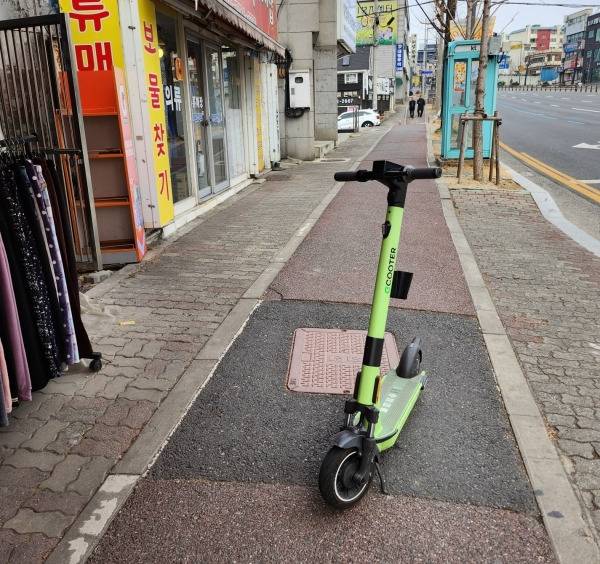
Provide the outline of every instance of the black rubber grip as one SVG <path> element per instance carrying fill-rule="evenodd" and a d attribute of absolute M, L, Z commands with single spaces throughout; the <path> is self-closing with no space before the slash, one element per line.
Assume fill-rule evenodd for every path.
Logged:
<path fill-rule="evenodd" d="M 405 172 L 407 177 L 413 180 L 426 179 L 433 179 L 438 178 L 442 176 L 442 169 L 438 167 L 416 168 L 410 167 L 406 167 Z"/>
<path fill-rule="evenodd" d="M 334 179 L 337 181 L 347 182 L 348 181 L 353 181 L 357 180 L 357 173 L 358 172 L 355 171 L 351 172 L 336 172 L 334 175 Z"/>

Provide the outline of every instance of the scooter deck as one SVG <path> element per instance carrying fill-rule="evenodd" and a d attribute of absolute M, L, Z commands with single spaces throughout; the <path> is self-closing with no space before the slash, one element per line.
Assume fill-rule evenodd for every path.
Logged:
<path fill-rule="evenodd" d="M 395 443 L 399 433 L 403 427 L 417 400 L 426 381 L 426 375 L 424 371 L 412 378 L 401 378 L 392 370 L 383 377 L 379 421 L 376 428 L 375 437 L 380 451 L 390 448 Z"/>

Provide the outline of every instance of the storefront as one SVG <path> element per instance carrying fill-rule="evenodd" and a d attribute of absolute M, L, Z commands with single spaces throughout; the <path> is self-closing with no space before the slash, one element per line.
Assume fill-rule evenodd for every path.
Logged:
<path fill-rule="evenodd" d="M 96 8 L 102 8 L 111 14 L 112 28 L 103 31 L 102 20 L 85 21 L 87 4 L 71 0 L 63 0 L 60 7 L 71 15 L 71 29 L 77 31 L 82 27 L 89 32 L 80 47 L 93 53 L 98 45 L 106 52 L 119 54 L 118 59 L 86 58 L 84 62 L 89 68 L 79 70 L 98 72 L 118 65 L 123 67 L 126 79 L 139 182 L 140 212 L 146 229 L 162 228 L 163 234 L 168 235 L 219 201 L 240 189 L 279 159 L 279 140 L 277 106 L 277 69 L 275 62 L 283 53 L 283 48 L 277 43 L 272 2 L 259 2 L 254 8 L 251 0 L 230 3 L 226 0 L 212 0 L 210 10 L 201 1 L 181 0 L 127 2 L 123 0 L 98 0 Z"/>
<path fill-rule="evenodd" d="M 174 223 L 164 229 L 168 232 L 196 216 L 207 202 L 231 189 L 240 189 L 279 159 L 279 139 L 276 97 L 277 89 L 277 69 L 274 63 L 283 50 L 275 41 L 276 30 L 268 13 L 273 7 L 267 2 L 257 3 L 254 14 L 243 13 L 243 2 L 232 4 L 222 0 L 217 10 L 203 9 L 201 2 L 197 12 L 190 1 L 169 0 L 155 3 L 157 33 L 166 127 L 166 138 L 169 149 L 170 173 L 174 207 Z M 259 49 L 258 35 L 263 35 L 265 45 Z"/>

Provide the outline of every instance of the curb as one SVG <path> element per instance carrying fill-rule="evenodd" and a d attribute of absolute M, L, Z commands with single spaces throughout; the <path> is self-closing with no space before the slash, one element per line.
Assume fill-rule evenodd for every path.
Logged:
<path fill-rule="evenodd" d="M 538 208 L 546 220 L 553 224 L 553 225 L 578 244 L 600 258 L 600 241 L 587 233 L 565 218 L 552 197 L 546 190 L 522 175 L 507 165 L 503 163 L 503 167 L 509 172 L 515 181 L 530 193 Z"/>
<path fill-rule="evenodd" d="M 450 191 L 441 181 L 435 181 L 438 187 L 444 215 L 466 279 L 496 378 L 522 458 L 548 534 L 558 560 L 562 564 L 579 564 L 583 562 L 600 562 L 600 551 L 582 514 L 581 506 L 554 445 L 548 435 L 545 424 L 490 295 L 473 254 L 456 215 Z M 433 162 L 434 158 L 430 129 L 428 125 L 428 162 Z"/>
<path fill-rule="evenodd" d="M 46 560 L 47 564 L 80 564 L 87 560 L 111 522 L 134 489 L 136 483 L 150 468 L 172 435 L 203 388 L 207 384 L 222 358 L 246 324 L 252 312 L 260 302 L 261 296 L 308 234 L 344 183 L 336 182 L 295 233 L 277 253 L 206 343 L 176 384 L 168 393 L 129 449 L 111 470 L 101 486 L 69 528 Z M 163 243 L 146 255 L 146 261 L 155 259 L 175 241 L 211 216 L 249 193 L 248 187 L 197 219 L 192 221 Z M 98 284 L 86 294 L 91 297 L 100 297 L 146 264 L 138 263 L 124 268 L 108 279 Z M 378 129 L 381 133 L 365 152 L 355 159 L 353 165 L 347 170 L 356 170 L 361 162 L 369 155 L 395 124 L 395 120 L 390 127 Z"/>

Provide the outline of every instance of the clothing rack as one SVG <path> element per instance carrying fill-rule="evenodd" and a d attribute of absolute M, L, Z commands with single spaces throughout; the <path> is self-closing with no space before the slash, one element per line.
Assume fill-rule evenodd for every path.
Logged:
<path fill-rule="evenodd" d="M 0 154 L 6 155 L 20 150 L 29 152 L 32 148 L 35 154 L 53 160 L 65 193 L 64 203 L 68 208 L 78 271 L 102 270 L 102 262 L 86 141 L 74 54 L 70 36 L 68 14 L 58 13 L 41 16 L 0 21 L 0 137 L 7 137 L 5 144 L 0 141 Z M 37 139 L 30 139 L 33 132 Z"/>
<path fill-rule="evenodd" d="M 34 154 L 67 155 L 72 155 L 76 156 L 84 154 L 81 149 L 69 148 L 38 147 L 32 152 L 31 147 L 31 143 L 40 143 L 37 134 L 33 133 L 20 136 L 6 137 L 0 140 L 0 147 L 4 147 L 10 149 L 14 147 L 23 147 L 25 155 L 29 157 Z M 91 371 L 96 372 L 102 368 L 102 353 L 93 351 L 91 353 L 81 357 L 84 358 L 89 358 L 90 362 L 89 367 Z M 72 237 L 67 233 L 70 244 L 73 245 Z"/>
<path fill-rule="evenodd" d="M 36 134 L 32 134 L 27 136 L 17 137 L 11 137 L 0 139 L 0 146 L 5 147 L 9 149 L 13 147 L 24 146 L 26 154 L 31 154 L 31 143 L 39 141 Z"/>

